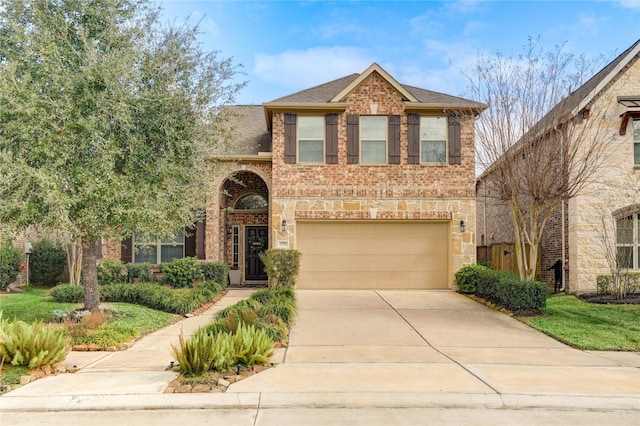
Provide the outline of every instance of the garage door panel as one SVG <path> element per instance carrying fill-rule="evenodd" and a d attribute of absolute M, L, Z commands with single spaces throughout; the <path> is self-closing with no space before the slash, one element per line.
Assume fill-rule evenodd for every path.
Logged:
<path fill-rule="evenodd" d="M 301 269 L 298 284 L 300 288 L 391 289 L 448 288 L 449 275 L 449 224 L 444 222 L 309 222 L 299 221 L 297 225 L 297 247 L 302 253 Z"/>

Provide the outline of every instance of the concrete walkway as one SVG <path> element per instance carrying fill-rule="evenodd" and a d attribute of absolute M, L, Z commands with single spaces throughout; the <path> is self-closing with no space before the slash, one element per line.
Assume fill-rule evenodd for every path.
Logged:
<path fill-rule="evenodd" d="M 182 328 L 186 336 L 208 322 L 218 310 L 248 296 L 251 290 L 231 290 L 221 301 L 204 314 L 188 319 L 143 338 L 127 351 L 112 353 L 71 353 L 65 363 L 81 369 L 76 373 L 47 377 L 0 396 L 0 412 L 56 410 L 60 411 L 195 408 L 269 409 L 288 407 L 307 408 L 408 407 L 508 409 L 538 408 L 572 410 L 640 410 L 640 353 L 585 352 L 570 348 L 505 315 L 449 291 L 297 291 L 299 315 L 291 332 L 289 348 L 277 352 L 272 361 L 279 363 L 276 367 L 231 385 L 225 394 L 162 394 L 163 390 L 177 374 L 165 371 L 172 359 L 169 350 L 171 343 L 176 343 Z"/>

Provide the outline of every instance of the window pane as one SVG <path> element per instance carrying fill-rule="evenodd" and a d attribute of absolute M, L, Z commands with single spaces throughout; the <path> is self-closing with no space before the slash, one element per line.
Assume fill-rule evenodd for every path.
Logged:
<path fill-rule="evenodd" d="M 387 136 L 387 117 L 383 116 L 366 116 L 361 118 L 361 141 L 370 140 L 386 140 Z"/>
<path fill-rule="evenodd" d="M 323 152 L 323 141 L 305 140 L 299 140 L 299 162 L 323 162 L 324 153 Z"/>
<path fill-rule="evenodd" d="M 386 141 L 362 141 L 362 151 L 361 155 L 363 163 L 386 163 Z"/>
<path fill-rule="evenodd" d="M 175 259 L 179 259 L 183 257 L 183 245 L 181 244 L 179 245 L 163 245 L 161 248 L 161 262 L 170 262 Z"/>
<path fill-rule="evenodd" d="M 157 245 L 136 245 L 135 258 L 135 263 L 139 263 L 148 262 L 153 264 L 157 264 Z"/>
<path fill-rule="evenodd" d="M 317 116 L 319 117 L 298 116 L 298 139 L 324 139 L 324 117 Z"/>
<path fill-rule="evenodd" d="M 237 201 L 234 207 L 235 210 L 266 210 L 268 206 L 268 202 L 261 195 L 255 194 L 251 194 L 244 196 Z M 177 242 L 182 242 L 181 240 Z"/>
<path fill-rule="evenodd" d="M 426 163 L 444 163 L 446 160 L 446 141 L 421 141 L 421 162 Z"/>
<path fill-rule="evenodd" d="M 618 263 L 620 268 L 629 268 L 629 269 L 633 268 L 633 247 L 628 246 L 626 247 L 617 247 L 617 257 Z"/>
<path fill-rule="evenodd" d="M 634 164 L 639 165 L 640 165 L 640 142 L 638 142 L 634 144 Z"/>
<path fill-rule="evenodd" d="M 420 140 L 442 140 L 446 141 L 447 137 L 447 117 L 420 117 Z"/>
<path fill-rule="evenodd" d="M 633 131 L 634 141 L 640 142 L 640 120 L 634 120 L 633 123 Z"/>
<path fill-rule="evenodd" d="M 616 222 L 617 242 L 619 244 L 633 244 L 633 219 L 632 215 L 622 219 L 618 219 Z"/>

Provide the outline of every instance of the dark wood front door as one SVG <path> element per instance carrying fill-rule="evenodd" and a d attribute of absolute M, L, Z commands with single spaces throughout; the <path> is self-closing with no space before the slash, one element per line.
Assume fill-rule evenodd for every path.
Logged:
<path fill-rule="evenodd" d="M 259 259 L 259 254 L 267 250 L 268 246 L 268 227 L 264 226 L 250 226 L 245 228 L 245 280 L 267 280 L 267 274 L 266 274 L 263 262 Z"/>

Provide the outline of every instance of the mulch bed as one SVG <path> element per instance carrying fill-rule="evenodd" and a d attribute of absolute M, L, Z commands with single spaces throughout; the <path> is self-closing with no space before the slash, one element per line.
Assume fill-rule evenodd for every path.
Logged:
<path fill-rule="evenodd" d="M 583 294 L 576 296 L 590 303 L 605 304 L 625 304 L 640 305 L 640 293 L 636 293 L 629 295 L 627 295 L 625 299 L 619 300 L 615 296 L 611 295 L 607 295 L 592 293 L 587 294 Z"/>

